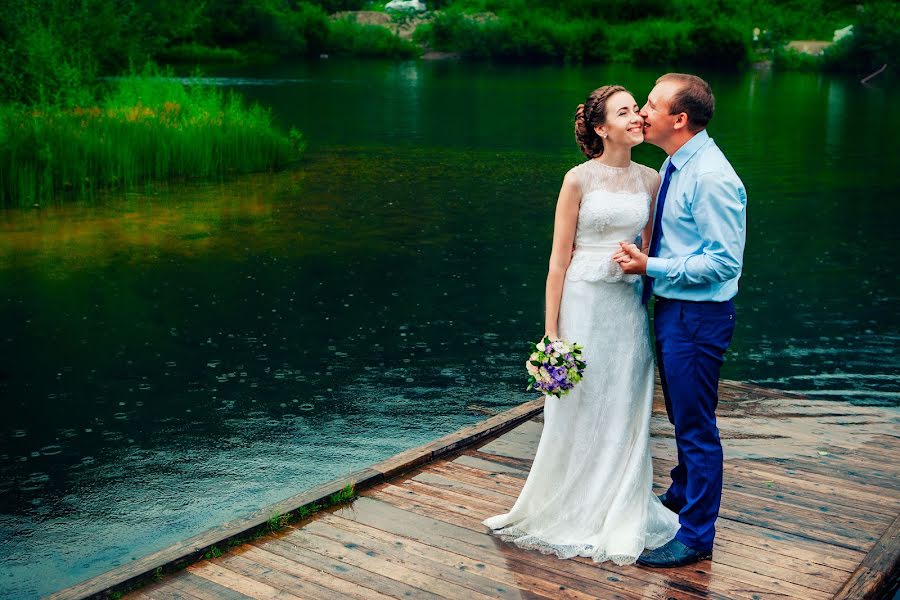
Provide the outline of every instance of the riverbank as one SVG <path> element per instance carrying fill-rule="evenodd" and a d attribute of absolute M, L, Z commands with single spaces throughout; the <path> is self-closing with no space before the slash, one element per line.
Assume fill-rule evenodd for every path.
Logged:
<path fill-rule="evenodd" d="M 340 489 L 352 478 L 361 496 L 351 504 L 323 511 L 286 528 L 179 570 L 187 547 L 156 554 L 49 597 L 56 600 L 96 597 L 135 582 L 152 582 L 124 597 L 142 599 L 177 593 L 270 595 L 285 593 L 309 598 L 397 596 L 470 598 L 483 596 L 513 598 L 524 591 L 545 598 L 621 597 L 734 598 L 787 596 L 814 599 L 874 597 L 889 590 L 900 552 L 897 530 L 900 517 L 896 466 L 900 448 L 892 432 L 899 418 L 895 409 L 842 406 L 738 382 L 723 381 L 720 390 L 720 429 L 726 456 L 723 499 L 713 560 L 661 573 L 633 566 L 595 565 L 587 557 L 564 561 L 504 544 L 490 535 L 480 520 L 509 510 L 524 483 L 541 434 L 543 399 L 538 399 L 290 500 L 295 504 Z M 674 435 L 658 386 L 651 425 L 655 489 L 663 492 L 674 453 Z M 260 526 L 266 514 L 284 509 L 281 505 L 260 511 L 251 523 Z M 225 528 L 208 532 L 203 545 L 231 531 Z M 189 548 L 195 554 L 204 550 L 195 539 Z M 178 571 L 153 583 L 154 575 Z"/>

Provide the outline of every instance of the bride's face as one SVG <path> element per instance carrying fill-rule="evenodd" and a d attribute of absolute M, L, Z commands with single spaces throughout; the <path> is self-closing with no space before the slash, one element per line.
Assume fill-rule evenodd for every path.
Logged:
<path fill-rule="evenodd" d="M 606 122 L 594 130 L 604 139 L 604 145 L 620 144 L 629 147 L 636 146 L 644 141 L 644 121 L 639 112 L 639 107 L 632 96 L 626 92 L 617 92 L 608 99 L 606 105 Z"/>

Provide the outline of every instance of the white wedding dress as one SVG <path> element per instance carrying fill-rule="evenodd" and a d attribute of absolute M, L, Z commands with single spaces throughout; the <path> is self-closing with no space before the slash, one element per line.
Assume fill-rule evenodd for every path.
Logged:
<path fill-rule="evenodd" d="M 624 273 L 611 257 L 619 248 L 619 241 L 633 241 L 647 222 L 651 191 L 657 178 L 656 171 L 636 163 L 624 168 L 609 167 L 592 159 L 572 169 L 582 190 L 575 240 L 575 249 L 564 283 L 558 323 L 560 338 L 583 345 L 586 367 L 583 380 L 561 398 L 546 396 L 543 431 L 527 481 L 510 512 L 483 520 L 501 538 L 518 546 L 564 557 L 585 556 L 597 562 L 633 563 L 645 548 L 657 548 L 673 538 L 679 527 L 677 515 L 663 507 L 653 492 L 649 432 L 654 382 L 654 366 L 646 311 L 641 302 L 641 277 Z"/>

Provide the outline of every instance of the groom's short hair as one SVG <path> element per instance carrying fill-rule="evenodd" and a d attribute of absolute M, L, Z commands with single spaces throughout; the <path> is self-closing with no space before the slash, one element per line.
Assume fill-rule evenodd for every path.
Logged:
<path fill-rule="evenodd" d="M 686 113 L 688 117 L 688 129 L 692 132 L 696 132 L 706 127 L 713 115 L 715 107 L 715 100 L 710 87 L 706 81 L 699 77 L 694 75 L 678 73 L 667 73 L 659 78 L 656 83 L 667 81 L 675 81 L 681 85 L 680 89 L 675 93 L 670 102 L 670 114 Z"/>

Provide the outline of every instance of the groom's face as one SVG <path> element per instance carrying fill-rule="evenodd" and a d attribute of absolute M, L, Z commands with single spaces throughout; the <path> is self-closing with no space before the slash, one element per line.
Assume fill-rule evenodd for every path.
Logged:
<path fill-rule="evenodd" d="M 645 141 L 658 146 L 664 143 L 675 131 L 674 124 L 678 117 L 670 112 L 671 100 L 680 88 L 680 84 L 673 81 L 662 81 L 655 86 L 648 95 L 648 100 L 642 108 L 640 113 L 644 120 L 644 137 Z"/>

